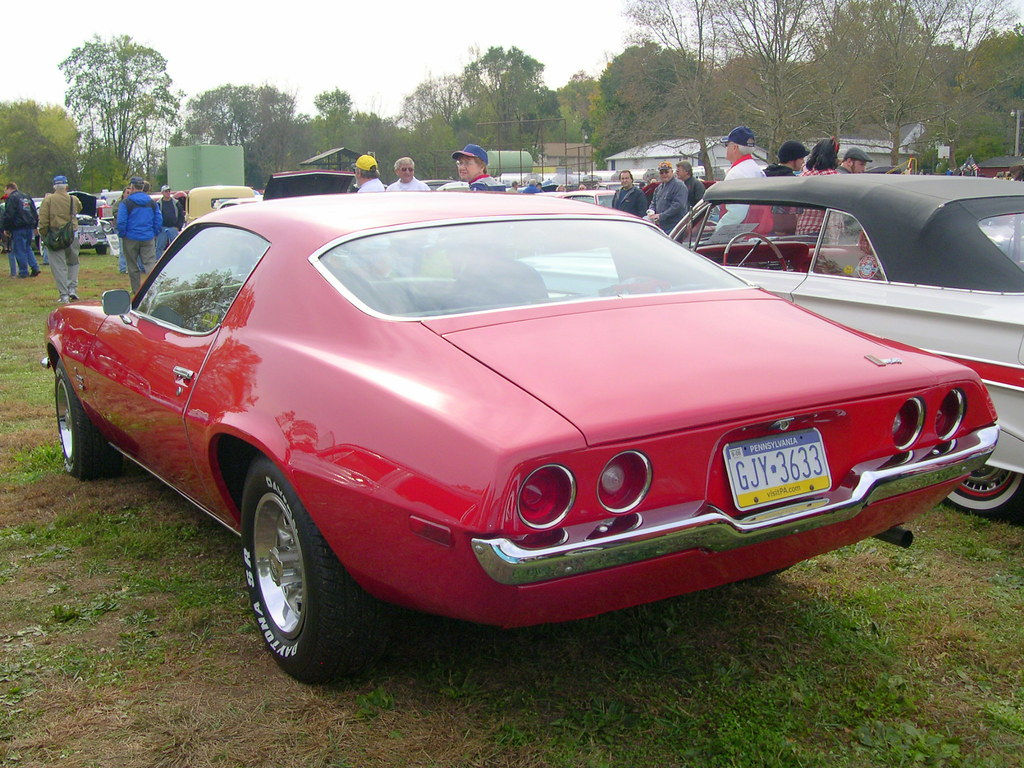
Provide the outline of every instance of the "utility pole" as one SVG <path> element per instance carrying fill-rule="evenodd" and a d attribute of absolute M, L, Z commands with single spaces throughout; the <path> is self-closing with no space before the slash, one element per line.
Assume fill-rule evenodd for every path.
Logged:
<path fill-rule="evenodd" d="M 1024 110 L 1016 109 L 1011 111 L 1010 115 L 1016 118 L 1014 140 L 1014 157 L 1020 157 L 1020 142 L 1021 122 L 1022 114 L 1024 114 Z"/>

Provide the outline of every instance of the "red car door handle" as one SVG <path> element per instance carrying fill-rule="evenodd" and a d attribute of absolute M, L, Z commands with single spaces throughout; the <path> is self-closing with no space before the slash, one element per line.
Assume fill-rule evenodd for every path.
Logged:
<path fill-rule="evenodd" d="M 172 370 L 176 378 L 182 379 L 189 382 L 195 375 L 193 371 L 181 366 L 174 366 Z"/>

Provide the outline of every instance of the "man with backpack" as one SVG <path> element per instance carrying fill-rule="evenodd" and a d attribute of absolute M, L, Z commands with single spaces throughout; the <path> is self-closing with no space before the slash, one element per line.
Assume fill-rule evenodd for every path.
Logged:
<path fill-rule="evenodd" d="M 145 183 L 142 178 L 137 176 L 130 179 L 130 196 L 120 202 L 117 215 L 117 225 L 122 251 L 126 258 L 126 265 L 133 294 L 138 293 L 143 279 L 152 270 L 156 263 L 155 241 L 163 227 L 163 218 L 159 207 L 144 190 Z M 138 264 L 140 257 L 143 265 L 141 272 Z"/>
<path fill-rule="evenodd" d="M 16 183 L 9 181 L 6 185 L 7 197 L 3 217 L 3 230 L 10 233 L 11 241 L 11 248 L 16 260 L 18 278 L 37 277 L 40 272 L 32 247 L 32 239 L 38 223 L 38 216 L 33 199 L 19 191 Z"/>
<path fill-rule="evenodd" d="M 48 249 L 51 270 L 61 303 L 78 299 L 79 248 L 77 215 L 82 209 L 81 200 L 68 194 L 68 181 L 66 176 L 58 175 L 53 178 L 53 193 L 46 195 L 38 210 L 38 225 L 41 243 Z"/>

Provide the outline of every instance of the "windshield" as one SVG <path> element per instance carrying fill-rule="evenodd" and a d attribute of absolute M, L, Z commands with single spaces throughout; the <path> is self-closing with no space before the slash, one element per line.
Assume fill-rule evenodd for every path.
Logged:
<path fill-rule="evenodd" d="M 979 226 L 983 233 L 1008 257 L 1020 268 L 1024 270 L 1024 213 L 1011 213 L 979 220 Z"/>
<path fill-rule="evenodd" d="M 321 255 L 321 264 L 354 296 L 376 312 L 403 317 L 424 317 L 601 297 L 744 287 L 744 283 L 704 259 L 684 249 L 646 225 L 619 220 L 521 219 L 517 220 L 426 227 L 376 234 L 343 243 Z"/>

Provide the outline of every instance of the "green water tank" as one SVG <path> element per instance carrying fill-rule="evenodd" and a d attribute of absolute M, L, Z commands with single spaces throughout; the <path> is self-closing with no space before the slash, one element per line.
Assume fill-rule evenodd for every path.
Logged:
<path fill-rule="evenodd" d="M 167 147 L 168 183 L 173 190 L 187 190 L 200 186 L 231 185 L 235 186 L 244 184 L 244 155 L 243 148 L 239 146 L 207 145 L 190 145 L 192 146 Z"/>
<path fill-rule="evenodd" d="M 488 175 L 497 176 L 503 173 L 532 173 L 534 164 L 534 160 L 531 154 L 524 150 L 487 150 L 488 158 Z"/>

